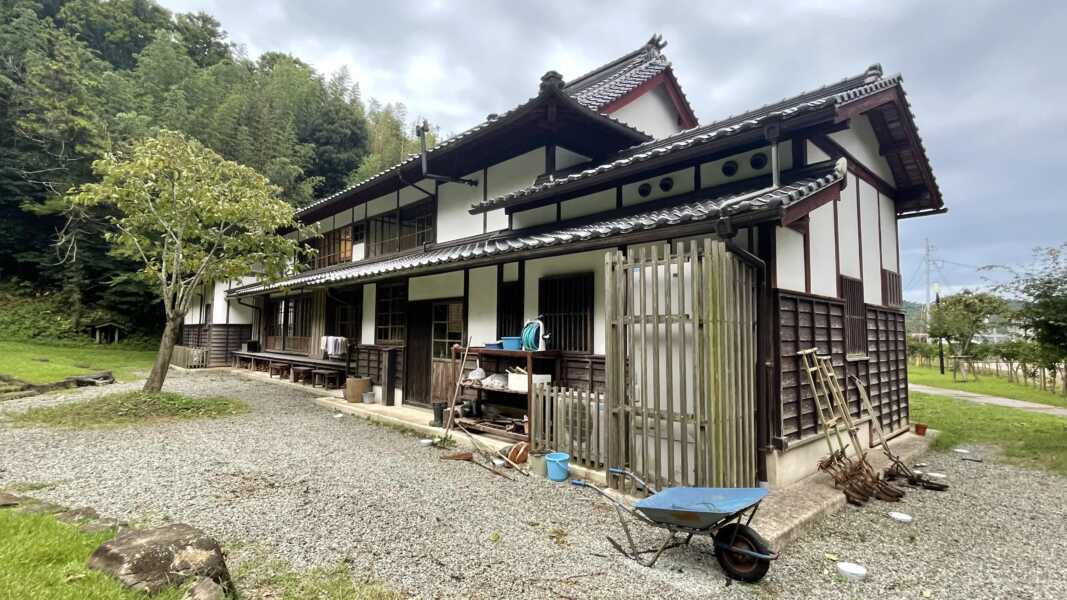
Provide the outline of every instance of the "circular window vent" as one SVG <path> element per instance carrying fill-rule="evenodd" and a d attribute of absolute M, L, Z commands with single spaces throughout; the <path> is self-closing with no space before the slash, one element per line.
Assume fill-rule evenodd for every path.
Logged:
<path fill-rule="evenodd" d="M 641 184 L 638 189 L 638 192 L 641 197 L 647 197 L 651 194 L 652 188 L 651 184 L 646 182 Z"/>
<path fill-rule="evenodd" d="M 755 154 L 751 156 L 750 161 L 750 166 L 755 170 L 760 170 L 766 167 L 768 162 L 767 155 L 761 152 Z"/>
<path fill-rule="evenodd" d="M 725 162 L 722 166 L 722 172 L 724 176 L 730 177 L 734 176 L 738 170 L 738 164 L 735 160 L 730 160 Z"/>
<path fill-rule="evenodd" d="M 668 192 L 673 189 L 674 185 L 674 180 L 670 177 L 663 177 L 659 182 L 659 188 L 664 192 Z"/>

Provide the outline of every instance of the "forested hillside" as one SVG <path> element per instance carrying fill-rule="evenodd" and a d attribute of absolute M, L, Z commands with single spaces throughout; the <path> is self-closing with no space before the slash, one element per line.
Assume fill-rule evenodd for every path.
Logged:
<path fill-rule="evenodd" d="M 123 153 L 133 141 L 153 134 L 160 128 L 179 130 L 198 139 L 224 157 L 252 167 L 282 189 L 284 198 L 296 207 L 343 188 L 345 184 L 391 164 L 415 148 L 403 106 L 365 102 L 348 72 L 320 73 L 297 57 L 271 52 L 252 59 L 229 41 L 221 24 L 208 14 L 173 14 L 149 0 L 6 0 L 0 6 L 0 280 L 9 293 L 61 295 L 75 324 L 92 309 L 114 315 L 141 329 L 158 324 L 155 298 L 132 276 L 133 266 L 108 255 L 108 246 L 94 225 L 104 215 L 91 215 L 76 228 L 68 228 L 64 194 L 71 186 L 91 179 L 91 162 L 107 153 Z M 79 238 L 76 257 L 55 244 L 62 234 Z"/>

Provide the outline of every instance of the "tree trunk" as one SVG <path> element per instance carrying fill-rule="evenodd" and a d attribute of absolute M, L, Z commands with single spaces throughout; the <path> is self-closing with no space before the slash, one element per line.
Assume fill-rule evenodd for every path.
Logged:
<path fill-rule="evenodd" d="M 162 389 L 169 367 L 173 349 L 176 345 L 182 317 L 168 318 L 162 335 L 158 352 L 151 372 L 143 387 L 144 392 L 158 392 Z"/>

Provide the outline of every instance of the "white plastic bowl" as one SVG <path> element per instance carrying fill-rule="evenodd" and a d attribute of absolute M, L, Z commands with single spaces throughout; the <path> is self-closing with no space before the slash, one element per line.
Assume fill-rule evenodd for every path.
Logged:
<path fill-rule="evenodd" d="M 866 568 L 858 564 L 847 562 L 838 562 L 836 566 L 839 574 L 849 581 L 860 581 L 866 577 L 867 573 Z"/>

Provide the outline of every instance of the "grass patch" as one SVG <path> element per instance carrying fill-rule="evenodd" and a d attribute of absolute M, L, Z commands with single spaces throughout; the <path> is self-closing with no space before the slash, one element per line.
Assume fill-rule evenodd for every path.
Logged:
<path fill-rule="evenodd" d="M 109 370 L 117 380 L 126 381 L 135 379 L 151 369 L 156 355 L 155 351 L 121 346 L 86 344 L 49 344 L 34 342 L 0 341 L 0 372 L 21 381 L 34 384 L 45 384 L 59 381 L 68 376 L 83 375 Z"/>
<path fill-rule="evenodd" d="M 357 580 L 353 578 L 350 568 L 343 564 L 327 568 L 317 568 L 304 571 L 295 571 L 276 560 L 251 559 L 241 562 L 234 574 L 242 600 L 398 600 L 404 596 L 379 583 Z"/>
<path fill-rule="evenodd" d="M 181 419 L 215 418 L 241 414 L 248 411 L 248 406 L 242 401 L 220 397 L 194 397 L 170 392 L 150 393 L 138 391 L 111 394 L 84 401 L 73 402 L 56 406 L 32 408 L 24 412 L 12 413 L 8 418 L 15 425 L 27 426 L 38 425 L 57 427 L 92 427 L 142 424 Z"/>
<path fill-rule="evenodd" d="M 908 382 L 940 388 L 959 390 L 985 395 L 989 395 L 1062 407 L 1067 407 L 1067 397 L 1011 381 L 1004 377 L 999 377 L 995 375 L 979 374 L 979 381 L 953 382 L 951 370 L 946 367 L 946 374 L 942 376 L 936 367 L 921 367 L 908 364 Z"/>
<path fill-rule="evenodd" d="M 964 444 L 980 444 L 996 446 L 1002 450 L 1005 459 L 1017 465 L 1041 468 L 1067 476 L 1067 419 L 1010 408 L 978 404 L 956 399 L 913 392 L 910 396 L 911 421 L 927 424 L 941 432 L 933 447 L 945 450 Z"/>
<path fill-rule="evenodd" d="M 87 569 L 85 565 L 89 556 L 101 543 L 112 537 L 110 533 L 88 534 L 79 531 L 75 526 L 59 522 L 50 515 L 24 513 L 4 508 L 0 513 L 0 597 L 24 600 L 125 600 L 149 598 L 144 594 L 125 590 L 120 583 L 103 573 Z M 152 597 L 156 600 L 178 600 L 182 595 L 182 590 L 168 590 Z"/>

